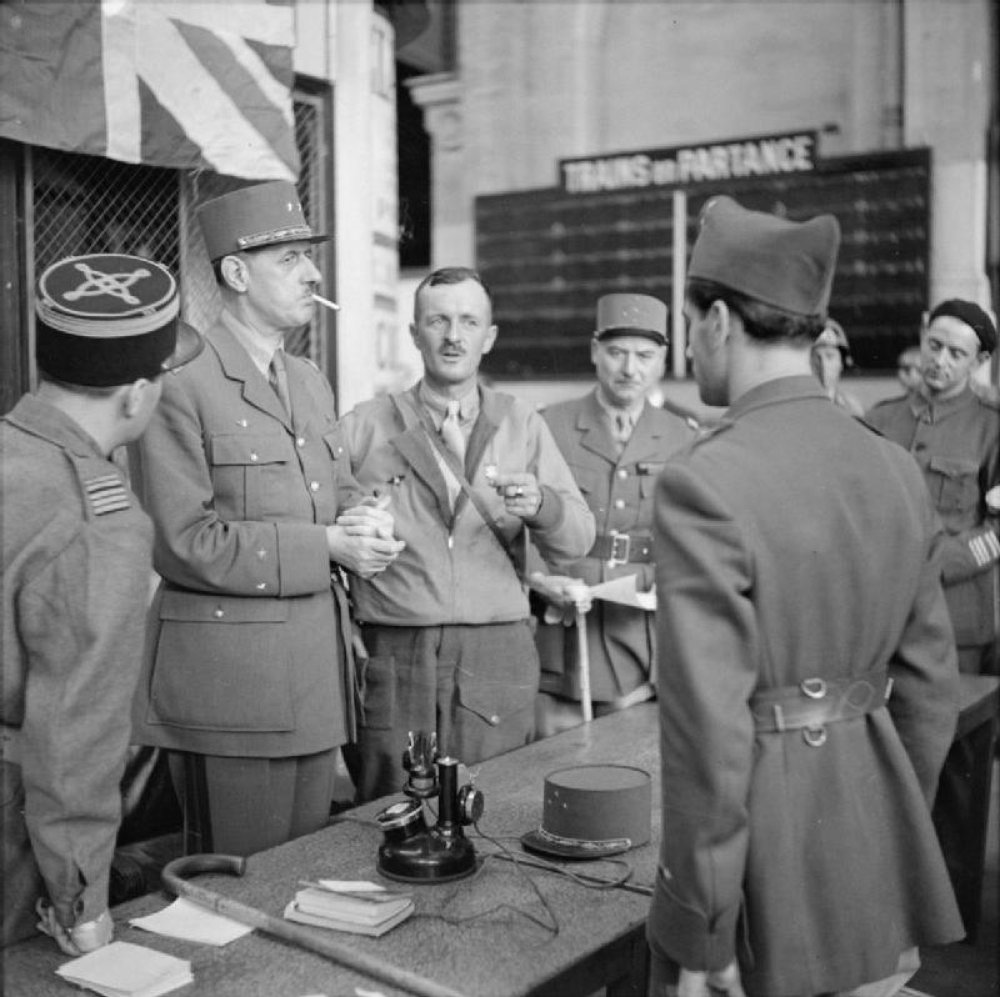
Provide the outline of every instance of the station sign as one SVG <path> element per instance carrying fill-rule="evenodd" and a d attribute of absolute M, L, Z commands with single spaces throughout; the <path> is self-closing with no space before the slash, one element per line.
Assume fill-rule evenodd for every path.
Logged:
<path fill-rule="evenodd" d="M 681 187 L 719 181 L 808 173 L 816 169 L 817 132 L 813 129 L 794 132 L 732 139 L 703 144 L 627 152 L 601 156 L 559 160 L 560 184 L 566 194 L 588 194 L 655 187 Z"/>

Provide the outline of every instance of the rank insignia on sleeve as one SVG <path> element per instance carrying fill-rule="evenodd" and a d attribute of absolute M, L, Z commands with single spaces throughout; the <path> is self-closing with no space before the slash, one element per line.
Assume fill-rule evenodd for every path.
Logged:
<path fill-rule="evenodd" d="M 125 510 L 131 507 L 129 495 L 121 478 L 115 474 L 107 474 L 85 481 L 85 489 L 91 508 L 95 515 L 102 515 Z"/>

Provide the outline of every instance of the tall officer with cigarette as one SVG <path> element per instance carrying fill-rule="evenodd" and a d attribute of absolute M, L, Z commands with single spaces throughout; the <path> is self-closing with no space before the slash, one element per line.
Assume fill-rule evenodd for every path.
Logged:
<path fill-rule="evenodd" d="M 695 375 L 705 404 L 730 407 L 717 427 L 667 463 L 656 487 L 654 527 L 661 656 L 658 671 L 664 836 L 647 934 L 653 951 L 652 995 L 707 996 L 710 986 L 730 995 L 896 994 L 919 964 L 916 946 L 955 941 L 963 931 L 930 814 L 939 772 L 956 726 L 958 676 L 953 637 L 940 580 L 941 528 L 913 458 L 831 403 L 810 371 L 810 345 L 823 327 L 841 238 L 836 218 L 826 214 L 800 223 L 743 208 L 728 197 L 708 202 L 688 269 L 685 308 Z"/>
<path fill-rule="evenodd" d="M 201 358 L 166 384 L 160 410 L 133 456 L 136 481 L 156 527 L 154 563 L 163 580 L 152 606 L 149 645 L 134 710 L 137 741 L 167 748 L 184 815 L 187 851 L 221 851 L 246 855 L 318 829 L 328 820 L 338 747 L 350 737 L 354 721 L 354 682 L 349 619 L 338 566 L 360 577 L 372 577 L 390 566 L 404 544 L 392 538 L 392 514 L 366 502 L 353 479 L 335 425 L 334 399 L 329 383 L 313 363 L 284 352 L 284 335 L 311 320 L 319 273 L 311 259 L 312 244 L 325 239 L 307 225 L 294 185 L 281 181 L 243 188 L 202 204 L 198 216 L 224 305 Z"/>
<path fill-rule="evenodd" d="M 97 254 L 61 260 L 42 273 L 37 297 L 36 352 L 40 383 L 36 393 L 25 395 L 0 423 L 3 578 L 3 692 L 0 704 L 3 807 L 2 946 L 32 935 L 37 923 L 66 953 L 79 954 L 109 942 L 114 928 L 108 910 L 109 877 L 122 808 L 120 788 L 129 740 L 128 710 L 141 660 L 151 565 L 152 527 L 111 453 L 142 434 L 161 395 L 164 372 L 192 359 L 202 347 L 200 337 L 178 322 L 177 284 L 168 270 L 153 261 L 117 254 Z"/>

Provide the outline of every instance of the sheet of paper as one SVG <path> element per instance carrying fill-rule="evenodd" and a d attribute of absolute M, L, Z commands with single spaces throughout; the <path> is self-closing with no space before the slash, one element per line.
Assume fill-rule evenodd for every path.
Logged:
<path fill-rule="evenodd" d="M 590 587 L 589 591 L 592 598 L 615 602 L 649 611 L 655 611 L 657 603 L 655 589 L 648 592 L 638 592 L 636 588 L 636 575 L 626 575 Z"/>
<path fill-rule="evenodd" d="M 128 997 L 133 994 L 153 997 L 185 985 L 192 980 L 189 961 L 130 943 L 116 941 L 58 967 L 56 973 L 71 982 L 109 997 Z"/>
<path fill-rule="evenodd" d="M 139 928 L 154 933 L 200 943 L 217 946 L 225 945 L 251 932 L 253 928 L 207 909 L 184 898 L 178 898 L 173 904 L 156 913 L 143 917 L 130 919 L 130 923 Z"/>
<path fill-rule="evenodd" d="M 346 881 L 326 879 L 319 879 L 317 882 L 326 889 L 338 892 L 352 892 L 356 893 L 365 892 L 384 892 L 387 888 L 380 884 L 369 881 Z"/>

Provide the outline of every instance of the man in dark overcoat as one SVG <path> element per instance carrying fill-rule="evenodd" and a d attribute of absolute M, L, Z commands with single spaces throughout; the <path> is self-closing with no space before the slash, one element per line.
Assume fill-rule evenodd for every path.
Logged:
<path fill-rule="evenodd" d="M 596 328 L 589 344 L 597 380 L 595 388 L 581 397 L 545 407 L 542 413 L 597 523 L 597 539 L 586 557 L 549 563 L 531 574 L 531 585 L 544 604 L 536 635 L 542 667 L 539 702 L 539 734 L 547 734 L 580 721 L 580 662 L 575 606 L 585 611 L 586 657 L 595 716 L 650 699 L 654 694 L 652 667 L 655 651 L 654 612 L 621 603 L 578 596 L 587 586 L 634 575 L 637 592 L 651 591 L 654 580 L 651 528 L 654 484 L 666 458 L 695 438 L 696 421 L 652 405 L 647 396 L 663 377 L 667 346 L 667 307 L 656 298 L 645 294 L 613 293 L 598 300 Z"/>
<path fill-rule="evenodd" d="M 329 818 L 338 749 L 351 734 L 354 683 L 347 607 L 338 573 L 342 566 L 360 577 L 384 570 L 404 545 L 391 538 L 391 514 L 374 506 L 349 507 L 364 500 L 347 471 L 329 383 L 313 362 L 284 352 L 284 335 L 310 322 L 320 274 L 311 258 L 313 243 L 322 239 L 306 223 L 294 184 L 278 181 L 242 188 L 201 205 L 199 216 L 209 258 L 213 261 L 223 306 L 200 358 L 165 383 L 160 408 L 132 456 L 135 481 L 156 528 L 154 564 L 162 579 L 152 606 L 146 659 L 134 706 L 135 742 L 166 748 L 183 807 L 186 851 L 219 851 L 247 855 L 321 828 Z"/>
<path fill-rule="evenodd" d="M 929 812 L 940 768 L 954 733 L 958 676 L 952 631 L 940 583 L 940 527 L 913 458 L 831 404 L 810 372 L 809 348 L 824 323 L 839 243 L 839 225 L 829 214 L 800 223 L 744 209 L 726 196 L 708 203 L 689 266 L 685 305 L 691 357 L 703 402 L 730 406 L 717 428 L 668 462 L 657 484 L 654 521 L 660 646 L 670 650 L 659 659 L 663 826 L 661 860 L 647 930 L 653 953 L 652 994 L 664 995 L 672 978 L 684 997 L 708 993 L 709 985 L 729 994 L 789 997 L 850 993 L 862 985 L 879 983 L 870 993 L 895 994 L 919 964 L 916 948 L 961 938 L 962 927 Z"/>

